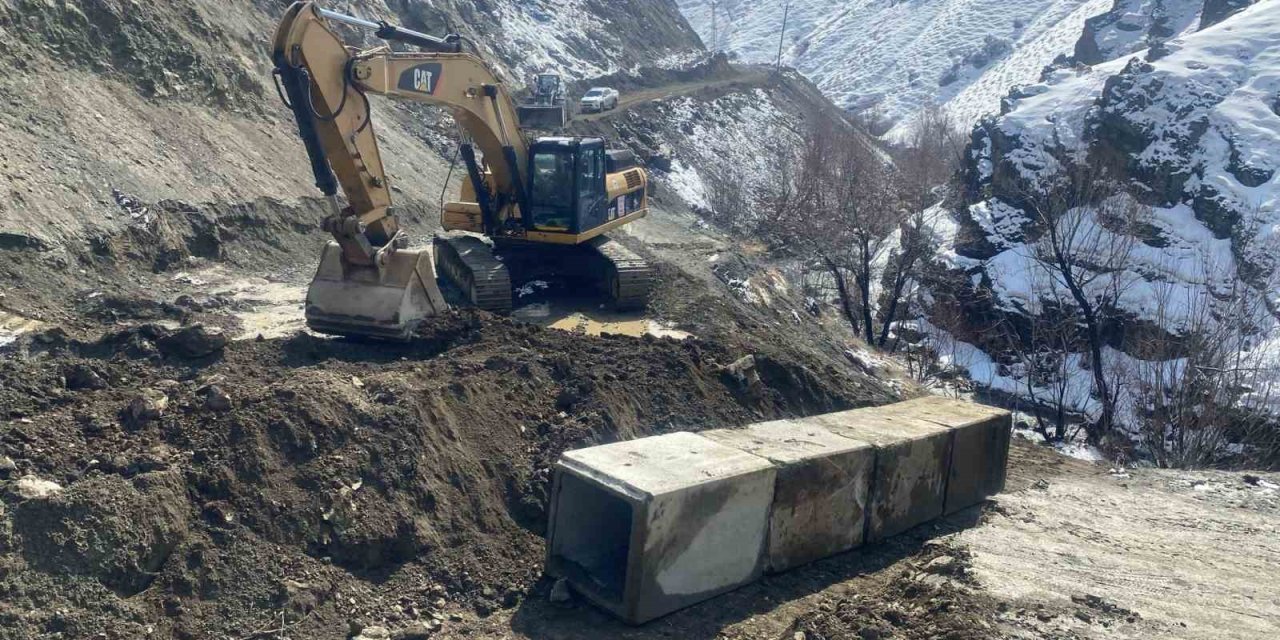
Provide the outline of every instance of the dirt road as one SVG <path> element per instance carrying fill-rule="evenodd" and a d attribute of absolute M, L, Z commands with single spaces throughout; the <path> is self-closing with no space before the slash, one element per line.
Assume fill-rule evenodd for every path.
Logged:
<path fill-rule="evenodd" d="M 571 120 L 589 122 L 612 117 L 632 107 L 649 102 L 692 93 L 707 89 L 760 86 L 769 80 L 769 72 L 754 68 L 736 70 L 736 76 L 712 81 L 701 81 L 673 84 L 625 93 L 620 96 L 617 107 L 613 110 L 597 113 L 575 113 Z"/>
<path fill-rule="evenodd" d="M 1246 479 L 1246 474 L 1219 472 L 1181 472 L 1147 469 L 1108 474 L 1106 467 L 1086 469 L 1048 479 L 1047 483 L 1000 497 L 998 512 L 982 527 L 957 535 L 957 543 L 971 549 L 973 573 L 993 597 L 1014 602 L 1041 601 L 1053 617 L 1052 627 L 1094 638 L 1211 638 L 1234 639 L 1275 638 L 1280 631 L 1280 596 L 1275 587 L 1280 564 L 1280 489 L 1276 477 Z M 1100 629 L 1069 614 L 1079 601 L 1093 596 L 1134 612 L 1140 623 Z"/>

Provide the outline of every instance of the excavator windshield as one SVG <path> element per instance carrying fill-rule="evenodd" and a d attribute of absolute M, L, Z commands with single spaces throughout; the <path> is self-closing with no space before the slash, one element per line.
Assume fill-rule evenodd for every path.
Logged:
<path fill-rule="evenodd" d="M 595 228 L 606 221 L 606 203 L 604 149 L 602 139 L 592 138 L 548 137 L 539 139 L 531 146 L 529 168 L 529 205 L 532 228 L 541 231 L 580 233 Z"/>
<path fill-rule="evenodd" d="M 574 203 L 574 173 L 576 150 L 572 147 L 548 147 L 536 148 L 531 155 L 531 194 L 532 224 L 536 229 L 552 231 L 570 230 L 573 225 Z"/>

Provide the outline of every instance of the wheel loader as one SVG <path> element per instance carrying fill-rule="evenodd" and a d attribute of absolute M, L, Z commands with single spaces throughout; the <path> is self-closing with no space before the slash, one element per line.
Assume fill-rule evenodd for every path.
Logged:
<path fill-rule="evenodd" d="M 526 127 L 552 130 L 562 128 L 567 121 L 567 115 L 563 81 L 560 74 L 548 71 L 536 75 L 529 84 L 530 92 L 528 99 L 517 107 L 521 123 Z"/>
<path fill-rule="evenodd" d="M 436 280 L 437 271 L 458 288 L 469 304 L 501 314 L 512 310 L 512 284 L 553 277 L 596 291 L 619 309 L 644 307 L 654 278 L 651 266 L 605 234 L 647 215 L 648 175 L 627 152 L 610 151 L 600 138 L 546 137 L 528 140 L 520 127 L 515 102 L 493 68 L 454 35 L 440 38 L 383 23 L 372 22 L 322 9 L 313 1 L 293 3 L 283 17 L 272 42 L 276 81 L 282 99 L 293 113 L 318 188 L 332 208 L 321 227 L 332 235 L 306 295 L 305 314 L 308 326 L 315 331 L 345 336 L 408 339 L 425 320 L 448 308 Z M 369 94 L 442 106 L 468 136 L 457 152 L 467 170 L 457 200 L 445 203 L 440 217 L 443 230 L 459 232 L 436 238 L 432 251 L 410 248 L 392 207 L 390 179 L 385 173 L 371 117 Z M 369 31 L 389 44 L 363 50 L 348 45 L 339 34 L 339 24 Z M 392 51 L 389 42 L 400 42 L 420 51 Z"/>

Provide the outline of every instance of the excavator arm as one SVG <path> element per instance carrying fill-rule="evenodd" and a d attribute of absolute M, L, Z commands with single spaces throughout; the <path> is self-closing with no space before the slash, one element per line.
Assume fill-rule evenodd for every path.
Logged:
<path fill-rule="evenodd" d="M 391 210 L 390 186 L 379 151 L 367 97 L 369 93 L 443 106 L 469 135 L 483 154 L 487 173 L 476 164 L 473 152 L 465 154 L 472 184 L 488 233 L 525 209 L 526 191 L 522 182 L 529 148 L 519 125 L 515 105 L 492 69 L 479 57 L 461 51 L 461 41 L 455 37 L 440 39 L 382 24 L 370 23 L 326 11 L 311 2 L 295 2 L 287 11 L 275 34 L 273 55 L 285 98 L 296 118 L 320 191 L 333 202 L 333 210 L 322 226 L 334 236 L 348 265 L 379 267 L 379 257 L 396 244 L 401 231 Z M 401 40 L 431 51 L 398 53 L 385 46 L 365 51 L 354 50 L 333 30 L 336 21 L 377 29 L 380 36 Z M 339 184 L 349 206 L 340 209 L 336 196 Z"/>

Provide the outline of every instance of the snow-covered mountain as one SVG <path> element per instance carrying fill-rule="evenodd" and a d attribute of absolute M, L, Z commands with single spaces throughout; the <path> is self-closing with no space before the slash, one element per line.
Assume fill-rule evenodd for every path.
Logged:
<path fill-rule="evenodd" d="M 681 10 L 709 48 L 720 48 L 753 62 L 774 62 L 781 39 L 783 62 L 806 74 L 837 103 L 854 110 L 874 108 L 887 118 L 900 122 L 930 103 L 946 103 L 965 127 L 983 115 L 999 111 L 1000 99 L 1013 85 L 1037 81 L 1042 69 L 1060 55 L 1072 54 L 1086 19 L 1109 10 L 1111 0 L 791 0 L 783 35 L 783 0 L 678 0 Z"/>
<path fill-rule="evenodd" d="M 1133 417 L 1150 408 L 1137 394 L 1141 373 L 1159 369 L 1176 380 L 1185 374 L 1187 362 L 1163 362 L 1153 345 L 1176 346 L 1210 329 L 1252 363 L 1268 384 L 1275 384 L 1280 362 L 1280 336 L 1277 332 L 1280 293 L 1275 289 L 1276 248 L 1280 230 L 1280 0 L 1264 0 L 1201 31 L 1196 17 L 1215 1 L 1160 2 L 1160 12 L 1180 16 L 1181 29 L 1194 31 L 1170 37 L 1157 46 L 1090 67 L 1082 65 L 1051 71 L 1041 83 L 1025 87 L 1007 101 L 1008 114 L 984 120 L 975 131 L 966 172 L 967 190 L 958 206 L 939 214 L 944 263 L 965 291 L 959 297 L 970 307 L 964 337 L 950 336 L 950 357 L 979 383 L 1014 396 L 1028 394 L 1028 372 L 1013 365 L 1005 345 L 985 325 L 1002 318 L 1021 326 L 1052 311 L 1049 301 L 1067 299 L 1060 278 L 1038 274 L 1033 245 L 1046 234 L 1032 202 L 1058 176 L 1082 166 L 1104 167 L 1150 211 L 1140 228 L 1122 227 L 1101 213 L 1107 194 L 1074 212 L 1083 218 L 1082 234 L 1107 240 L 1126 233 L 1135 240 L 1123 264 L 1103 274 L 1100 256 L 1084 252 L 1078 259 L 1081 273 L 1102 274 L 1094 283 L 1120 292 L 1108 314 L 1117 324 L 1107 331 L 1106 366 L 1122 381 L 1120 409 Z M 1071 379 L 1068 404 L 1088 414 L 1097 410 L 1083 348 L 1062 371 Z M 1093 38 L 1114 44 L 1097 50 L 1127 52 L 1133 46 L 1117 43 L 1116 22 L 1093 21 Z M 1132 25 L 1152 24 L 1149 5 L 1145 19 L 1120 18 Z M 1110 292 L 1088 290 L 1086 294 L 1102 301 Z M 1246 382 L 1262 389 L 1261 379 Z"/>
<path fill-rule="evenodd" d="M 1086 21 L 1083 34 L 1075 46 L 1074 61 L 1090 65 L 1105 62 L 1196 30 L 1200 27 L 1203 3 L 1156 0 L 1117 0 L 1109 11 L 1092 17 Z"/>

